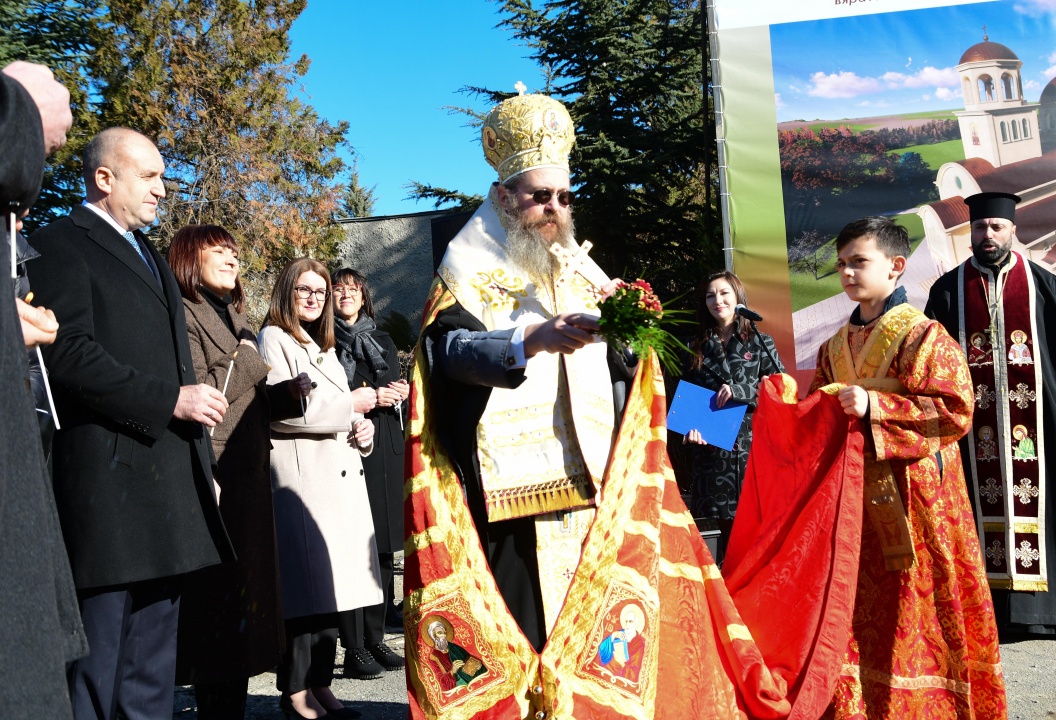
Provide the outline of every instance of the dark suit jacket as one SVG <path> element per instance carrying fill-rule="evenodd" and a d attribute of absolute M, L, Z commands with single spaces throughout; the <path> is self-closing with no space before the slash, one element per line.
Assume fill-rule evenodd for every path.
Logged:
<path fill-rule="evenodd" d="M 81 589 L 117 585 L 180 574 L 235 557 L 223 526 L 212 489 L 210 440 L 201 425 L 172 418 L 181 385 L 196 384 L 182 301 L 176 281 L 162 257 L 143 235 L 138 235 L 160 273 L 161 285 L 133 248 L 110 224 L 86 207 L 76 207 L 71 214 L 34 233 L 32 243 L 42 255 L 29 270 L 39 303 L 54 310 L 60 325 L 57 340 L 45 353 L 62 429 L 56 434 L 53 451 L 55 496 L 77 588 Z"/>
<path fill-rule="evenodd" d="M 0 158 L 0 212 L 6 215 L 13 207 L 20 211 L 30 207 L 36 199 L 40 189 L 44 169 L 45 151 L 43 127 L 39 113 L 31 97 L 18 81 L 0 73 Z"/>

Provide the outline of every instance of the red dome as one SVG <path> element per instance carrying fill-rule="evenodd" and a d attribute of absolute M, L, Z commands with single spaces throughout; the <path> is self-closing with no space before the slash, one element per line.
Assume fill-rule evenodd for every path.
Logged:
<path fill-rule="evenodd" d="M 965 51 L 958 64 L 972 62 L 999 60 L 1019 60 L 1015 53 L 1005 45 L 986 40 L 972 46 Z"/>
<path fill-rule="evenodd" d="M 1044 88 L 1041 94 L 1039 102 L 1043 104 L 1056 104 L 1056 78 L 1053 78 Z"/>

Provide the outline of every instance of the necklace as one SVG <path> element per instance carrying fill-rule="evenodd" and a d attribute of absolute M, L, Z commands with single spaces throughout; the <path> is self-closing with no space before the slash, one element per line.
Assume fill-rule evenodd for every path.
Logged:
<path fill-rule="evenodd" d="M 986 276 L 980 273 L 980 278 L 984 296 L 987 305 L 989 317 L 989 324 L 986 331 L 990 345 L 994 345 L 997 332 L 996 322 L 998 310 L 1000 309 L 1003 298 L 1003 292 L 1008 273 L 998 270 L 995 282 L 995 297 L 992 303 L 991 301 L 989 289 L 989 283 Z"/>
<path fill-rule="evenodd" d="M 718 332 L 719 338 L 723 348 L 727 345 L 731 338 L 735 329 L 736 323 L 731 322 L 730 324 L 719 327 Z"/>

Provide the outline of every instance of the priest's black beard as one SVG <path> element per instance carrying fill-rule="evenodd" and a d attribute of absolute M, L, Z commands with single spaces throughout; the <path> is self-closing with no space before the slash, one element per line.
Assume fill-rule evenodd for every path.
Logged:
<path fill-rule="evenodd" d="M 538 281 L 551 281 L 559 266 L 559 260 L 548 250 L 555 242 L 571 250 L 579 249 L 574 240 L 574 224 L 570 214 L 565 221 L 558 217 L 546 217 L 526 226 L 523 214 L 513 209 L 504 208 L 503 212 L 506 216 L 507 237 L 506 246 L 508 254 L 517 267 L 527 272 L 530 277 Z M 558 224 L 558 232 L 552 240 L 546 239 L 537 228 L 553 219 Z"/>
<path fill-rule="evenodd" d="M 999 245 L 993 250 L 987 250 L 973 248 L 973 253 L 977 261 L 984 265 L 992 267 L 998 267 L 1004 265 L 1009 255 L 1011 248 L 1011 241 L 1006 246 Z"/>

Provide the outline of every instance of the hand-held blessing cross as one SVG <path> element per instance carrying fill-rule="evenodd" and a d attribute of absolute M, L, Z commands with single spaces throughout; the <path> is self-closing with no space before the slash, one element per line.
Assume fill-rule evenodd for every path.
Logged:
<path fill-rule="evenodd" d="M 555 242 L 548 251 L 559 259 L 560 270 L 554 281 L 555 287 L 564 285 L 571 276 L 578 273 L 582 277 L 594 288 L 600 290 L 599 286 L 586 275 L 581 269 L 588 257 L 588 253 L 593 244 L 585 240 L 578 251 L 572 252 Z"/>

